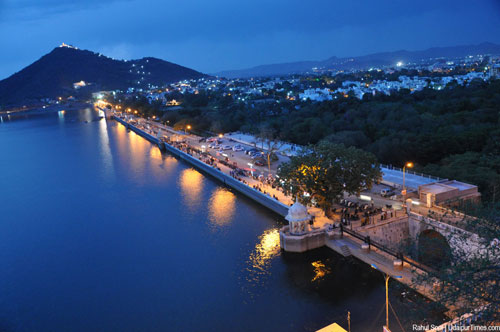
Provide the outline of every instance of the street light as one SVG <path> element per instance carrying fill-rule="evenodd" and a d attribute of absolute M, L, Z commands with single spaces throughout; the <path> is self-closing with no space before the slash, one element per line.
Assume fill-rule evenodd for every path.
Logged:
<path fill-rule="evenodd" d="M 402 193 L 403 197 L 403 203 L 405 200 L 406 195 L 405 180 L 405 176 L 406 168 L 411 168 L 413 167 L 413 163 L 412 162 L 408 162 L 404 165 L 403 170 L 403 189 Z"/>
<path fill-rule="evenodd" d="M 378 268 L 375 264 L 371 264 L 371 267 L 377 270 L 378 270 L 384 274 L 385 281 L 386 295 L 386 328 L 389 329 L 389 314 L 388 310 L 389 308 L 388 289 L 388 283 L 391 276 Z M 400 276 L 392 276 L 393 278 L 397 279 L 401 279 L 404 277 Z"/>
<path fill-rule="evenodd" d="M 250 168 L 250 169 L 252 176 L 254 175 L 253 170 L 253 164 L 251 163 L 247 163 L 247 164 Z"/>
<path fill-rule="evenodd" d="M 220 138 L 223 138 L 224 135 L 221 133 L 217 136 Z"/>

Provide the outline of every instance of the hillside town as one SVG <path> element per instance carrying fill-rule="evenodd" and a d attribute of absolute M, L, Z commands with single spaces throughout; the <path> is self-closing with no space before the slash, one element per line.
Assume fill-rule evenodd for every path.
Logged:
<path fill-rule="evenodd" d="M 394 67 L 384 68 L 371 68 L 367 70 L 335 71 L 321 71 L 317 69 L 309 74 L 299 74 L 286 77 L 271 77 L 227 79 L 222 77 L 212 77 L 195 80 L 187 80 L 160 87 L 151 85 L 147 88 L 130 87 L 125 91 L 113 91 L 113 93 L 123 93 L 124 97 L 146 97 L 150 103 L 158 102 L 167 107 L 175 107 L 181 104 L 182 95 L 204 92 L 217 93 L 225 97 L 229 97 L 236 102 L 251 103 L 278 103 L 282 101 L 310 102 L 320 102 L 345 97 L 350 97 L 362 99 L 368 95 L 387 95 L 402 90 L 407 90 L 411 93 L 422 90 L 426 88 L 440 90 L 451 84 L 466 86 L 475 80 L 487 81 L 500 75 L 500 57 L 492 56 L 476 55 L 460 59 L 440 59 L 419 64 L 405 64 L 401 62 L 396 63 Z M 137 73 L 148 74 L 141 71 L 145 69 L 142 65 Z M 81 86 L 82 82 L 75 82 L 75 86 Z"/>

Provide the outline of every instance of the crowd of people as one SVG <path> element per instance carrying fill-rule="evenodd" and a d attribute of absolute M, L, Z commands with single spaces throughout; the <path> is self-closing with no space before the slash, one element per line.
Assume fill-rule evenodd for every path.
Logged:
<path fill-rule="evenodd" d="M 375 220 L 379 220 L 383 221 L 393 217 L 395 215 L 392 206 L 388 206 L 385 210 L 383 208 L 374 206 L 373 202 L 369 203 L 371 204 L 354 202 L 348 200 L 342 199 L 340 202 L 341 208 L 336 208 L 332 209 L 332 213 L 339 213 L 341 221 L 344 225 L 350 225 L 352 220 L 353 221 L 361 220 L 361 226 L 372 224 Z"/>
<path fill-rule="evenodd" d="M 231 163 L 228 157 L 221 159 L 216 158 L 211 155 L 210 154 L 190 145 L 185 140 L 177 141 L 173 141 L 164 136 L 160 140 L 194 157 L 197 156 L 199 160 L 219 170 L 221 170 L 217 163 L 219 163 L 229 168 L 229 176 L 270 197 L 278 201 L 279 201 L 278 196 L 271 192 L 266 190 L 265 187 L 268 186 L 275 190 L 280 190 L 274 184 L 274 180 L 271 174 L 266 177 L 262 174 L 258 176 L 254 175 L 252 171 L 239 168 L 235 162 Z M 250 185 L 251 184 L 242 177 L 247 177 L 257 181 L 259 183 Z M 151 134 L 156 134 L 153 130 Z"/>

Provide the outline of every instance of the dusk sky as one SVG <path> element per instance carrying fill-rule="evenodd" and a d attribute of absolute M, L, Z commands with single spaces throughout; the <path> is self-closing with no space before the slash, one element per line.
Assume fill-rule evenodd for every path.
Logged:
<path fill-rule="evenodd" d="M 259 0 L 243 1 L 213 0 L 209 1 L 193 0 L 172 1 L 168 0 L 139 1 L 135 0 L 0 0 L 0 40 L 3 48 L 0 54 L 0 79 L 5 78 L 33 62 L 63 42 L 94 51 L 116 58 L 127 59 L 154 56 L 208 73 L 231 69 L 240 69 L 262 64 L 307 60 L 321 60 L 333 56 L 352 56 L 399 49 L 418 50 L 431 47 L 475 44 L 486 41 L 500 43 L 500 0 L 421 0 L 417 1 L 381 0 L 376 1 L 298 0 Z"/>

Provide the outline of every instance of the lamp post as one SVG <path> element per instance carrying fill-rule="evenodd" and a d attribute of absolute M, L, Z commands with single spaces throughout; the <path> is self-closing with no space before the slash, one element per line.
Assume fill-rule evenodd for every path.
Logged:
<path fill-rule="evenodd" d="M 191 130 L 191 125 L 187 125 L 186 127 L 186 131 L 189 136 L 189 130 Z"/>
<path fill-rule="evenodd" d="M 253 171 L 253 164 L 251 163 L 247 163 L 247 164 L 250 168 L 252 176 L 252 178 L 254 174 Z"/>
<path fill-rule="evenodd" d="M 388 312 L 389 307 L 388 290 L 388 283 L 391 276 L 388 274 L 379 269 L 375 264 L 371 264 L 371 267 L 377 270 L 378 270 L 384 274 L 385 281 L 386 297 L 386 328 L 389 329 L 389 310 Z M 392 276 L 393 278 L 402 279 L 402 276 Z"/>
<path fill-rule="evenodd" d="M 406 194 L 405 181 L 405 176 L 406 168 L 411 168 L 413 167 L 413 163 L 412 162 L 408 162 L 404 165 L 403 170 L 403 188 L 402 192 L 403 198 L 403 204 L 405 201 Z"/>

